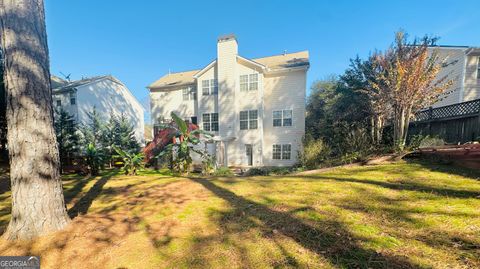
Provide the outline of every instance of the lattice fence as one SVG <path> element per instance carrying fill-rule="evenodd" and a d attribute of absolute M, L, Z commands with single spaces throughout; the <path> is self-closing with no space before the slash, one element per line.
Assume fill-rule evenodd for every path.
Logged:
<path fill-rule="evenodd" d="M 433 120 L 439 120 L 451 118 L 462 117 L 474 116 L 480 114 L 480 99 L 464 102 L 447 106 L 435 108 L 432 108 L 418 112 L 415 116 L 413 122 L 419 122 Z"/>

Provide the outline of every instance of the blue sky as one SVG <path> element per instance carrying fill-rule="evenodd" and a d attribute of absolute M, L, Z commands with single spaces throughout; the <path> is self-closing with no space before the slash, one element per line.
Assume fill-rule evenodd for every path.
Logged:
<path fill-rule="evenodd" d="M 146 102 L 148 95 L 146 86 L 166 73 L 201 68 L 216 57 L 216 38 L 222 34 L 235 33 L 239 43 L 239 54 L 251 58 L 280 54 L 285 50 L 292 52 L 309 49 L 311 65 L 308 75 L 308 88 L 314 80 L 324 78 L 331 74 L 340 74 L 348 67 L 349 59 L 356 56 L 365 57 L 375 49 L 385 49 L 393 40 L 394 32 L 401 28 L 413 36 L 433 35 L 441 37 L 439 44 L 480 46 L 480 1 L 432 1 L 428 0 L 416 1 L 265 1 L 168 1 L 140 0 L 136 1 L 118 0 L 45 0 L 52 75 L 71 74 L 72 79 L 78 79 L 84 76 L 111 74 L 123 81 L 141 102 Z"/>

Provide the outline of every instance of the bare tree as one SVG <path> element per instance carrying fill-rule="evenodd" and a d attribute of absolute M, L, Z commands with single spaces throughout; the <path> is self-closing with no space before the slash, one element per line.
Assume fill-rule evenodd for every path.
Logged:
<path fill-rule="evenodd" d="M 10 161 L 10 173 L 12 188 L 12 216 L 4 236 L 8 240 L 28 239 L 64 228 L 69 221 L 65 206 L 62 185 L 59 172 L 59 156 L 53 124 L 53 116 L 49 61 L 45 21 L 44 4 L 43 0 L 0 0 L 0 21 L 1 47 L 4 59 L 4 77 L 6 93 L 6 114 L 8 131 L 7 135 Z"/>
<path fill-rule="evenodd" d="M 428 48 L 436 42 L 437 38 L 430 38 L 427 36 L 421 39 L 415 39 L 412 44 L 407 42 L 407 36 L 402 31 L 396 32 L 396 37 L 394 45 L 387 51 L 376 55 L 376 63 L 379 69 L 378 77 L 376 81 L 372 81 L 372 85 L 382 96 L 381 100 L 385 98 L 389 101 L 392 107 L 393 115 L 394 139 L 394 144 L 397 150 L 403 150 L 406 140 L 409 123 L 411 118 L 415 112 L 431 105 L 437 101 L 439 97 L 447 88 L 451 86 L 452 81 L 448 79 L 448 75 L 441 77 L 437 77 L 442 67 L 446 65 L 446 59 L 440 59 L 437 52 L 433 50 L 429 52 Z"/>

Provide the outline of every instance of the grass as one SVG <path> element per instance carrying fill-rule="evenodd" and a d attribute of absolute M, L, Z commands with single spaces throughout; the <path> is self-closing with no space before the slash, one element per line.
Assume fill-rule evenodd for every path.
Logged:
<path fill-rule="evenodd" d="M 387 165 L 341 168 L 322 173 L 298 176 L 184 178 L 148 171 L 134 178 L 110 172 L 96 178 L 64 177 L 65 196 L 72 222 L 65 230 L 30 242 L 16 243 L 0 241 L 0 255 L 40 255 L 43 268 L 230 268 L 435 268 L 480 268 L 480 174 L 459 168 L 412 163 L 400 163 Z M 10 207 L 9 190 L 0 192 L 0 230 L 8 223 Z"/>

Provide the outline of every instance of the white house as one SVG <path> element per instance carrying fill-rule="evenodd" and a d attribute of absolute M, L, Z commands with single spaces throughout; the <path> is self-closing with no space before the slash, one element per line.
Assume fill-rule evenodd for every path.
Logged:
<path fill-rule="evenodd" d="M 306 73 L 309 67 L 309 51 L 304 51 L 254 59 L 250 59 L 239 55 L 237 39 L 232 34 L 217 39 L 217 58 L 201 69 L 183 72 L 167 74 L 148 86 L 150 93 L 152 122 L 155 125 L 169 119 L 172 111 L 184 119 L 199 125 L 201 129 L 211 132 L 215 135 L 215 143 L 209 145 L 209 150 L 216 155 L 219 165 L 244 167 L 253 166 L 291 166 L 297 162 L 297 153 L 301 149 L 302 138 L 305 132 Z"/>
<path fill-rule="evenodd" d="M 112 113 L 118 116 L 123 115 L 127 117 L 134 126 L 137 140 L 142 143 L 144 139 L 144 109 L 142 106 L 123 83 L 112 76 L 108 75 L 88 78 L 71 82 L 63 81 L 57 77 L 52 77 L 53 97 L 54 107 L 58 109 L 62 108 L 75 118 L 78 123 L 83 124 L 88 123 L 88 118 L 87 113 L 91 112 L 94 107 L 106 121 Z"/>
<path fill-rule="evenodd" d="M 433 107 L 443 106 L 479 99 L 480 99 L 480 48 L 476 47 L 460 46 L 431 46 L 429 51 L 436 51 L 441 60 L 445 60 L 448 65 L 443 68 L 437 77 L 443 77 L 447 75 L 449 79 L 453 80 L 453 84 Z"/>

